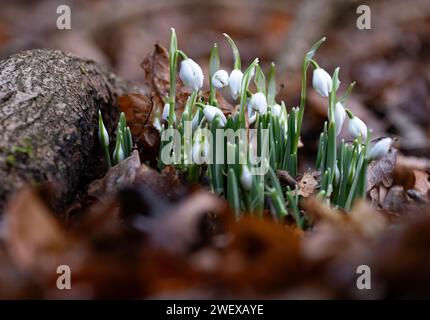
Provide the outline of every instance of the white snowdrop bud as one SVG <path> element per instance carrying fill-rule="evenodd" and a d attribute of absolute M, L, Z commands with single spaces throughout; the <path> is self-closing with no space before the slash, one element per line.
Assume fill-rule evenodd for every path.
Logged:
<path fill-rule="evenodd" d="M 281 112 L 281 106 L 278 104 L 276 104 L 272 106 L 271 112 L 273 116 L 278 117 L 280 116 Z"/>
<path fill-rule="evenodd" d="M 239 97 L 240 93 L 243 74 L 240 70 L 236 69 L 234 69 L 231 73 L 229 79 L 229 83 L 231 94 L 233 98 L 233 99 L 237 99 Z"/>
<path fill-rule="evenodd" d="M 103 147 L 108 147 L 109 145 L 109 136 L 106 128 L 103 122 L 102 116 L 100 110 L 99 112 L 99 125 L 98 136 L 99 140 Z"/>
<path fill-rule="evenodd" d="M 200 112 L 198 109 L 194 116 L 192 120 L 192 129 L 193 131 L 196 130 L 199 124 L 199 116 Z"/>
<path fill-rule="evenodd" d="M 203 80 L 204 78 L 202 70 L 198 64 L 191 59 L 187 58 L 189 59 L 182 60 L 180 69 L 179 76 L 183 83 L 193 91 L 198 91 L 203 85 Z"/>
<path fill-rule="evenodd" d="M 313 71 L 312 85 L 315 90 L 322 96 L 327 98 L 332 89 L 332 79 L 330 75 L 323 69 L 322 68 L 318 68 Z"/>
<path fill-rule="evenodd" d="M 220 119 L 220 124 L 223 128 L 227 122 L 227 120 L 225 116 L 221 110 L 216 107 L 210 105 L 206 105 L 203 110 L 203 112 L 208 122 L 212 122 L 216 115 L 218 115 Z"/>
<path fill-rule="evenodd" d="M 392 143 L 392 139 L 388 137 L 379 140 L 371 147 L 368 153 L 368 158 L 372 160 L 374 160 L 378 159 L 382 157 L 388 153 Z"/>
<path fill-rule="evenodd" d="M 335 166 L 335 171 L 334 176 L 335 184 L 338 185 L 340 181 L 340 171 L 338 165 Z"/>
<path fill-rule="evenodd" d="M 193 162 L 197 164 L 202 164 L 208 161 L 209 160 L 210 150 L 210 146 L 206 139 L 205 139 L 203 143 L 199 142 L 201 141 L 196 141 L 193 146 L 192 150 L 192 154 Z"/>
<path fill-rule="evenodd" d="M 249 169 L 245 164 L 243 167 L 242 165 L 242 170 L 240 180 L 242 187 L 246 190 L 250 190 L 252 186 L 252 176 Z"/>
<path fill-rule="evenodd" d="M 117 135 L 117 140 L 115 148 L 113 154 L 113 158 L 115 163 L 117 164 L 125 159 L 125 155 L 122 144 L 121 142 L 123 138 L 121 133 L 119 133 L 118 137 Z"/>
<path fill-rule="evenodd" d="M 336 135 L 337 137 L 340 133 L 342 129 L 342 127 L 346 117 L 346 112 L 343 106 L 340 102 L 338 102 L 335 104 L 334 111 L 334 119 L 336 127 Z"/>
<path fill-rule="evenodd" d="M 212 80 L 212 84 L 215 88 L 220 89 L 228 85 L 229 81 L 229 77 L 228 73 L 224 70 L 218 70 L 213 76 L 211 82 Z"/>
<path fill-rule="evenodd" d="M 252 97 L 250 101 L 250 103 L 253 109 L 257 111 L 262 115 L 263 115 L 266 113 L 267 109 L 267 102 L 266 98 L 264 94 L 260 92 L 256 92 Z"/>
<path fill-rule="evenodd" d="M 364 141 L 367 137 L 367 127 L 365 123 L 362 120 L 355 116 L 352 116 L 352 118 L 350 117 L 349 121 L 348 130 L 350 134 L 354 139 L 359 137 L 360 135 Z"/>

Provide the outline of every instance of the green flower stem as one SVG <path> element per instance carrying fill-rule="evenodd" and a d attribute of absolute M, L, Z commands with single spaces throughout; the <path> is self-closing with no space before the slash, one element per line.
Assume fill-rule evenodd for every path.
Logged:
<path fill-rule="evenodd" d="M 176 34 L 174 29 L 172 27 L 171 32 L 172 30 L 169 52 L 169 57 L 170 77 L 169 100 L 169 111 L 168 126 L 169 128 L 173 127 L 174 116 L 176 101 L 176 81 L 177 59 L 178 52 L 177 47 L 177 39 Z"/>
<path fill-rule="evenodd" d="M 236 218 L 239 219 L 241 214 L 240 205 L 239 187 L 238 184 L 236 175 L 233 169 L 234 168 L 230 168 L 228 172 L 228 176 L 227 195 L 227 199 L 230 205 L 234 211 Z"/>

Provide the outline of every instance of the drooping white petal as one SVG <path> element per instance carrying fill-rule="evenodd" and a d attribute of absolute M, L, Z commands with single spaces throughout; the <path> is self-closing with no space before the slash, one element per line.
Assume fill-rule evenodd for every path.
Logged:
<path fill-rule="evenodd" d="M 179 75 L 180 78 L 187 87 L 194 91 L 198 91 L 203 85 L 203 80 L 204 78 L 202 70 L 198 64 L 193 60 L 188 58 L 182 61 L 181 63 Z"/>
<path fill-rule="evenodd" d="M 256 92 L 252 97 L 250 101 L 250 103 L 253 109 L 259 112 L 259 113 L 263 115 L 266 113 L 267 109 L 267 102 L 266 98 L 264 94 L 260 92 Z"/>
<path fill-rule="evenodd" d="M 367 127 L 365 123 L 362 120 L 355 116 L 349 119 L 349 121 L 348 130 L 350 134 L 354 139 L 359 137 L 360 135 L 364 141 L 367 137 Z"/>
<path fill-rule="evenodd" d="M 322 96 L 327 98 L 332 89 L 332 79 L 330 75 L 323 69 L 322 68 L 318 68 L 313 71 L 312 85 L 315 90 Z"/>
<path fill-rule="evenodd" d="M 245 164 L 242 168 L 242 172 L 241 175 L 240 180 L 242 187 L 246 190 L 250 190 L 252 186 L 252 176 L 249 169 Z"/>
<path fill-rule="evenodd" d="M 212 122 L 216 115 L 218 115 L 220 118 L 220 124 L 223 128 L 227 122 L 227 120 L 225 116 L 222 111 L 218 108 L 210 105 L 206 105 L 203 110 L 203 112 L 208 122 Z"/>
<path fill-rule="evenodd" d="M 228 85 L 229 83 L 229 77 L 228 73 L 224 70 L 219 70 L 213 75 L 212 80 L 212 84 L 215 88 L 220 89 Z"/>
<path fill-rule="evenodd" d="M 272 115 L 276 117 L 279 117 L 281 113 L 281 106 L 278 104 L 276 104 L 272 106 L 271 111 Z"/>
<path fill-rule="evenodd" d="M 368 158 L 374 160 L 378 159 L 382 157 L 388 153 L 392 143 L 392 139 L 388 137 L 380 140 L 375 143 L 370 149 L 368 154 Z"/>
<path fill-rule="evenodd" d="M 340 133 L 346 117 L 346 112 L 343 106 L 340 102 L 338 102 L 335 104 L 334 111 L 334 119 L 336 127 L 336 135 L 337 137 Z"/>
<path fill-rule="evenodd" d="M 234 69 L 231 73 L 229 79 L 229 85 L 232 97 L 234 98 L 232 99 L 237 99 L 240 95 L 241 86 L 243 75 L 243 74 L 240 70 L 236 69 Z"/>

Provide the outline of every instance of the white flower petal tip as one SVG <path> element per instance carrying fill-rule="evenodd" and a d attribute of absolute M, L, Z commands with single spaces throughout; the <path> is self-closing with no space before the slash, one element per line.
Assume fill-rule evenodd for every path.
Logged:
<path fill-rule="evenodd" d="M 210 105 L 206 105 L 203 110 L 203 112 L 208 122 L 212 122 L 216 115 L 217 116 L 218 115 L 220 119 L 220 124 L 223 128 L 227 122 L 227 120 L 225 116 L 222 111 L 218 108 Z"/>
<path fill-rule="evenodd" d="M 276 117 L 279 117 L 281 113 L 281 106 L 278 104 L 276 104 L 272 106 L 271 111 L 272 115 Z"/>
<path fill-rule="evenodd" d="M 204 77 L 202 70 L 198 64 L 193 60 L 188 58 L 182 61 L 180 69 L 179 76 L 183 83 L 189 88 L 194 91 L 197 91 L 201 89 L 203 85 L 203 81 Z"/>
<path fill-rule="evenodd" d="M 264 94 L 260 92 L 256 92 L 252 97 L 250 101 L 250 103 L 253 109 L 259 112 L 259 113 L 263 115 L 266 113 L 267 109 L 267 102 L 266 98 Z"/>
<path fill-rule="evenodd" d="M 388 153 L 393 142 L 392 138 L 386 137 L 388 138 L 383 138 L 373 144 L 368 153 L 367 157 L 372 160 L 376 160 L 383 157 L 384 156 Z"/>
<path fill-rule="evenodd" d="M 250 190 L 252 187 L 252 176 L 247 166 L 243 166 L 241 175 L 240 180 L 242 187 L 246 190 Z"/>
<path fill-rule="evenodd" d="M 332 89 L 332 79 L 330 75 L 323 69 L 322 68 L 318 68 L 313 71 L 312 85 L 315 90 L 322 96 L 327 98 Z"/>
<path fill-rule="evenodd" d="M 241 86 L 243 75 L 243 74 L 240 70 L 236 69 L 234 69 L 231 73 L 229 79 L 229 85 L 231 93 L 233 99 L 237 99 L 240 95 Z"/>
<path fill-rule="evenodd" d="M 211 81 L 213 86 L 218 89 L 222 89 L 224 87 L 228 86 L 229 82 L 229 77 L 228 73 L 224 70 L 218 70 L 213 76 Z"/>
<path fill-rule="evenodd" d="M 334 119 L 336 127 L 336 135 L 337 137 L 340 133 L 342 129 L 342 127 L 346 118 L 346 112 L 343 106 L 340 102 L 338 102 L 335 104 L 334 113 Z"/>
<path fill-rule="evenodd" d="M 353 117 L 349 119 L 349 123 L 348 128 L 349 133 L 354 139 L 359 137 L 361 136 L 363 140 L 367 140 L 367 127 L 365 123 L 362 120 L 355 116 L 353 116 Z"/>

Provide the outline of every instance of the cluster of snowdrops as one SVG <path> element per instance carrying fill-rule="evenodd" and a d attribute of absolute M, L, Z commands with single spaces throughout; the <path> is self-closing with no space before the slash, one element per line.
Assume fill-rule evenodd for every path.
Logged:
<path fill-rule="evenodd" d="M 302 67 L 301 97 L 299 106 L 287 108 L 284 101 L 276 102 L 276 70 L 273 62 L 266 75 L 260 67 L 257 57 L 243 72 L 239 50 L 229 35 L 224 34 L 233 51 L 234 63 L 231 73 L 221 69 L 217 45 L 215 43 L 210 53 L 209 70 L 210 96 L 205 100 L 202 94 L 204 75 L 201 67 L 178 48 L 176 30 L 172 29 L 169 53 L 170 83 L 169 95 L 165 99 L 165 105 L 153 119 L 153 124 L 161 133 L 159 168 L 169 163 L 185 174 L 190 182 L 200 181 L 204 178 L 209 181 L 213 192 L 226 198 L 238 218 L 245 214 L 262 215 L 267 208 L 278 222 L 291 214 L 300 228 L 306 227 L 307 222 L 305 214 L 299 208 L 299 191 L 293 187 L 281 185 L 278 176 L 279 172 L 285 171 L 292 177 L 296 177 L 298 168 L 297 157 L 306 98 L 307 74 L 309 67 L 313 68 L 312 83 L 313 89 L 328 100 L 327 118 L 320 137 L 315 167 L 321 173 L 317 194 L 324 202 L 349 210 L 356 199 L 365 196 L 367 165 L 388 153 L 392 143 L 392 138 L 382 138 L 371 141 L 371 132 L 363 121 L 346 108 L 348 97 L 355 83 L 350 84 L 345 93 L 339 97 L 339 67 L 330 76 L 314 59 L 315 52 L 325 39 L 321 39 L 305 54 Z M 125 116 L 121 114 L 116 133 L 116 141 L 112 159 L 109 153 L 109 137 L 100 113 L 99 118 L 99 137 L 108 164 L 120 162 L 130 154 L 132 147 L 132 139 L 127 126 Z M 176 74 L 191 92 L 182 113 L 177 115 L 176 88 Z M 230 93 L 237 106 L 229 115 L 223 113 L 217 100 L 217 91 Z M 338 141 L 338 136 L 347 118 L 348 128 L 352 141 Z"/>

